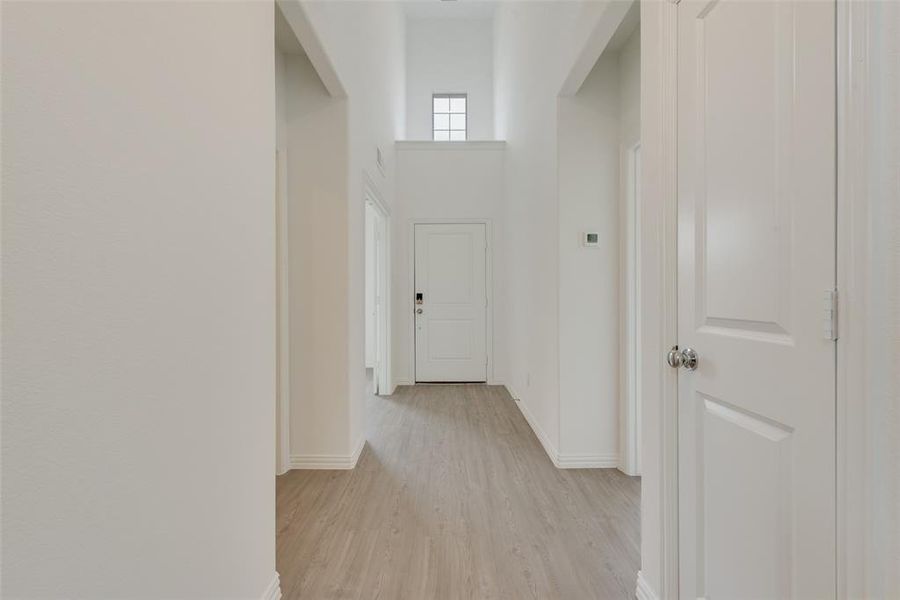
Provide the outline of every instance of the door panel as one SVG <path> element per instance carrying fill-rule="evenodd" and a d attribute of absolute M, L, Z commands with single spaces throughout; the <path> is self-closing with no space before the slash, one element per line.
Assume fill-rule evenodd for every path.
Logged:
<path fill-rule="evenodd" d="M 684 598 L 826 598 L 835 596 L 835 344 L 823 335 L 823 295 L 835 285 L 835 153 L 834 4 L 827 2 L 682 1 L 679 5 L 678 95 L 678 346 L 695 348 L 701 358 L 697 370 L 679 372 L 679 491 L 680 589 Z"/>
<path fill-rule="evenodd" d="M 484 224 L 416 224 L 415 229 L 415 292 L 422 295 L 422 304 L 415 304 L 416 382 L 451 381 L 486 381 L 486 237 Z"/>

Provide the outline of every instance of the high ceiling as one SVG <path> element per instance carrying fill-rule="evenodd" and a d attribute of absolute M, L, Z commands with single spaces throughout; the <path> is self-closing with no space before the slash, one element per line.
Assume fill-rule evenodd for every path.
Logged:
<path fill-rule="evenodd" d="M 408 17 L 414 19 L 489 19 L 493 17 L 498 0 L 404 0 L 403 3 Z"/>

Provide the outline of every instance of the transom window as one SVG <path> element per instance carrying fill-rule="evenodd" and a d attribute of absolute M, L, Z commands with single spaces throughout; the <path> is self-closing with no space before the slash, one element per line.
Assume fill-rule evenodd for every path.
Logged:
<path fill-rule="evenodd" d="M 467 94 L 433 94 L 433 141 L 465 141 L 467 137 Z"/>

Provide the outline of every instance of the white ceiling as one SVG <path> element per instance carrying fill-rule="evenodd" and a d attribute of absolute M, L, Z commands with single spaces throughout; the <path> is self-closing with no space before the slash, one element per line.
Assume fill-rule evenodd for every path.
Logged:
<path fill-rule="evenodd" d="M 497 5 L 497 0 L 404 0 L 403 4 L 408 18 L 415 19 L 492 19 Z"/>

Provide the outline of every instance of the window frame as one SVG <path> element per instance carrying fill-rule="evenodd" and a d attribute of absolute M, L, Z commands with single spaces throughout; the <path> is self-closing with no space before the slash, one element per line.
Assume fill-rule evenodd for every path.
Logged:
<path fill-rule="evenodd" d="M 448 141 L 453 142 L 468 141 L 468 94 L 461 92 L 451 93 L 445 92 L 441 93 L 432 93 L 431 116 L 432 141 Z M 441 112 L 437 113 L 434 109 L 434 105 L 435 99 L 457 99 L 461 98 L 465 100 L 465 110 L 463 113 Z M 450 115 L 462 113 L 465 117 L 465 129 L 463 130 L 450 128 Z M 448 115 L 448 129 L 435 129 L 435 114 Z M 435 140 L 435 133 L 438 131 L 446 131 L 448 134 L 448 140 Z M 452 132 L 458 132 L 463 131 L 465 138 L 462 140 L 455 140 L 449 139 Z"/>

